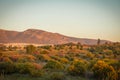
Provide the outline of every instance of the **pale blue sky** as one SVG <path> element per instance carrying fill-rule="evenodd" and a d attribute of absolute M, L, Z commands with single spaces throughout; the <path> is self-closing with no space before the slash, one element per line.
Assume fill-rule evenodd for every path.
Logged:
<path fill-rule="evenodd" d="M 51 32 L 60 33 L 69 36 L 77 37 L 82 38 L 92 38 L 96 39 L 99 38 L 114 41 L 120 41 L 120 0 L 0 0 L 0 29 L 15 30 L 19 31 L 23 31 L 29 28 L 32 28 L 45 30 Z"/>

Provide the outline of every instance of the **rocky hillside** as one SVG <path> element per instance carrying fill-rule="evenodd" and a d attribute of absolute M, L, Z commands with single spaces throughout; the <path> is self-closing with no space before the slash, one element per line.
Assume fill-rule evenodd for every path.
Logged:
<path fill-rule="evenodd" d="M 0 29 L 0 43 L 29 43 L 44 44 L 60 44 L 72 42 L 80 42 L 82 44 L 97 44 L 97 40 L 93 39 L 79 38 L 71 37 L 59 34 L 60 33 L 54 33 L 41 30 L 35 29 L 29 29 L 22 32 L 12 31 L 11 31 Z M 106 42 L 106 40 L 101 40 L 101 44 Z"/>

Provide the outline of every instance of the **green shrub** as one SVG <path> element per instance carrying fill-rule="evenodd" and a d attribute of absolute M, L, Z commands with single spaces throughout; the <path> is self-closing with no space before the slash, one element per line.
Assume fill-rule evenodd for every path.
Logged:
<path fill-rule="evenodd" d="M 30 75 L 34 77 L 39 77 L 43 75 L 43 71 L 41 70 L 36 70 L 34 69 L 30 71 Z"/>
<path fill-rule="evenodd" d="M 23 74 L 29 74 L 34 77 L 38 77 L 42 75 L 41 69 L 42 69 L 40 65 L 36 63 L 16 63 L 16 72 Z"/>
<path fill-rule="evenodd" d="M 41 61 L 42 61 L 46 62 L 52 59 L 47 55 L 45 54 L 40 54 L 36 56 L 38 57 L 37 58 Z"/>
<path fill-rule="evenodd" d="M 69 62 L 67 58 L 61 58 L 60 61 L 61 63 L 65 63 L 65 64 Z"/>
<path fill-rule="evenodd" d="M 44 50 L 40 51 L 40 54 L 49 54 L 49 51 L 47 50 Z"/>
<path fill-rule="evenodd" d="M 94 66 L 95 63 L 96 65 L 97 59 L 92 59 L 94 60 L 90 60 L 88 66 L 88 70 L 91 71 L 92 71 L 92 67 Z"/>
<path fill-rule="evenodd" d="M 62 70 L 64 69 L 64 65 L 63 64 L 59 62 L 54 60 L 49 60 L 51 61 L 48 61 L 46 65 L 45 64 L 44 68 L 49 69 Z"/>
<path fill-rule="evenodd" d="M 118 78 L 117 74 L 112 66 L 110 66 L 103 61 L 99 60 L 101 61 L 99 61 L 94 65 L 92 71 L 93 69 L 94 76 L 99 80 L 117 80 L 117 76 Z"/>
<path fill-rule="evenodd" d="M 0 62 L 0 73 L 11 74 L 9 73 L 14 73 L 15 71 L 15 67 L 13 63 L 7 62 Z"/>
<path fill-rule="evenodd" d="M 74 76 L 79 76 L 80 75 L 84 76 L 85 72 L 86 72 L 86 68 L 85 63 L 83 63 L 80 61 L 75 61 L 68 67 L 67 71 L 68 69 L 68 73 Z"/>
<path fill-rule="evenodd" d="M 112 55 L 113 53 L 113 51 L 108 49 L 104 50 L 103 49 L 103 53 L 107 55 Z"/>
<path fill-rule="evenodd" d="M 91 53 L 87 53 L 86 56 L 88 58 L 93 59 L 94 57 L 95 56 Z"/>
<path fill-rule="evenodd" d="M 33 67 L 34 66 L 29 63 L 16 63 L 16 71 L 20 73 L 24 74 L 28 73 L 26 74 L 30 73 L 30 71 Z"/>
<path fill-rule="evenodd" d="M 51 47 L 50 45 L 45 45 L 47 46 L 41 46 L 41 48 L 49 50 Z"/>
<path fill-rule="evenodd" d="M 60 61 L 60 57 L 56 56 L 51 56 L 51 58 L 57 61 Z"/>
<path fill-rule="evenodd" d="M 109 65 L 113 66 L 116 71 L 118 75 L 118 80 L 120 80 L 120 61 L 112 63 Z"/>
<path fill-rule="evenodd" d="M 36 51 L 36 47 L 32 45 L 28 45 L 26 48 L 26 53 L 31 54 L 32 54 Z"/>

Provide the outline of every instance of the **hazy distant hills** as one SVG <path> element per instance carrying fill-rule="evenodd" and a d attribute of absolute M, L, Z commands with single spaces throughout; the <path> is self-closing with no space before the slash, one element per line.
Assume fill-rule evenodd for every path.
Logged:
<path fill-rule="evenodd" d="M 41 30 L 35 29 L 29 29 L 22 32 L 12 31 L 11 31 L 0 29 L 0 43 L 29 43 L 44 44 L 59 44 L 73 42 L 80 42 L 82 44 L 97 44 L 97 40 L 93 39 L 79 38 L 71 37 L 59 34 L 60 33 L 54 33 Z M 105 40 L 101 40 L 101 44 L 102 43 L 108 42 Z"/>

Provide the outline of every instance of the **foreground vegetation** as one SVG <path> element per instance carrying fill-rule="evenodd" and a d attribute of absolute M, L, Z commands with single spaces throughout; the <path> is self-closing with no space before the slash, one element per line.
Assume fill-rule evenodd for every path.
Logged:
<path fill-rule="evenodd" d="M 58 45 L 50 46 L 42 46 L 36 47 L 32 45 L 26 46 L 26 47 L 22 49 L 19 47 L 13 47 L 11 46 L 7 47 L 3 45 L 0 46 L 0 80 L 120 80 L 120 43 L 111 43 L 101 44 L 100 46 L 99 42 L 97 45 L 82 45 L 79 43 L 75 44 L 73 43 L 69 43 L 67 44 Z"/>

